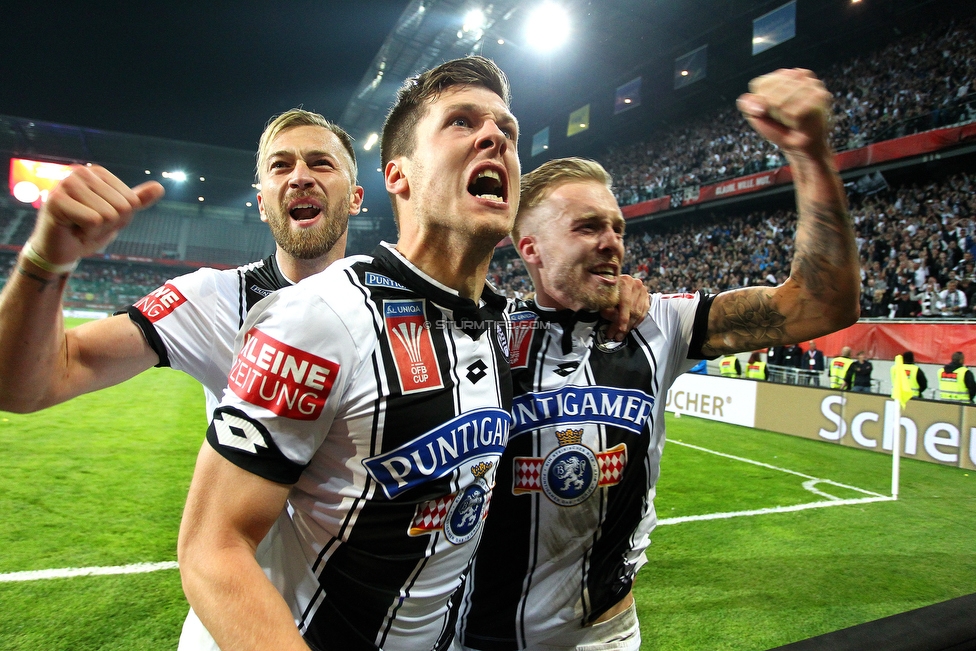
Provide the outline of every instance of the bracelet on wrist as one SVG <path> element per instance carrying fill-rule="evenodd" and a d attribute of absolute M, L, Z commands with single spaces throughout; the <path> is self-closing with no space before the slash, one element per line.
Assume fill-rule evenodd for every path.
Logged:
<path fill-rule="evenodd" d="M 33 247 L 29 239 L 24 245 L 21 252 L 23 256 L 35 266 L 49 273 L 61 275 L 68 274 L 74 271 L 81 260 L 75 260 L 74 262 L 66 264 L 54 264 L 42 257 Z"/>

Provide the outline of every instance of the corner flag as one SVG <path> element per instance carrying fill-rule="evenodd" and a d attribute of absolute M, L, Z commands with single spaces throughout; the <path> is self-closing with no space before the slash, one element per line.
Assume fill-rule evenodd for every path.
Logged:
<path fill-rule="evenodd" d="M 894 365 L 891 372 L 892 386 L 892 390 L 891 397 L 900 403 L 901 407 L 904 408 L 913 395 L 909 377 L 909 372 L 904 363 L 901 355 L 896 355 Z"/>

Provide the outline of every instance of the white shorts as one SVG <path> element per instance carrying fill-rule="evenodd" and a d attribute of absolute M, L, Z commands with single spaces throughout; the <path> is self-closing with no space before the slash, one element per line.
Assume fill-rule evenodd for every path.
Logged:
<path fill-rule="evenodd" d="M 184 623 L 179 641 L 178 651 L 221 651 L 207 630 L 191 608 Z"/>
<path fill-rule="evenodd" d="M 641 640 L 639 624 L 636 611 L 636 603 L 632 603 L 630 607 L 606 621 L 569 632 L 564 632 L 549 638 L 542 642 L 525 648 L 525 651 L 640 651 Z M 462 645 L 456 637 L 451 651 L 478 651 Z"/>

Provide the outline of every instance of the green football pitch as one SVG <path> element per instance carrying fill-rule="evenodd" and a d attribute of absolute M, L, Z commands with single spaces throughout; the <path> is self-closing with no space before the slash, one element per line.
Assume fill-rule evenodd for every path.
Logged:
<path fill-rule="evenodd" d="M 883 499 L 890 490 L 890 456 L 686 417 L 677 419 L 668 416 L 668 437 L 656 502 L 660 523 L 635 586 L 645 650 L 766 649 L 976 591 L 976 473 L 904 459 L 899 501 Z M 174 561 L 180 514 L 206 424 L 201 387 L 179 372 L 156 368 L 127 383 L 33 415 L 0 414 L 0 650 L 175 649 L 186 607 Z M 72 568 L 99 568 L 97 573 L 65 577 Z"/>

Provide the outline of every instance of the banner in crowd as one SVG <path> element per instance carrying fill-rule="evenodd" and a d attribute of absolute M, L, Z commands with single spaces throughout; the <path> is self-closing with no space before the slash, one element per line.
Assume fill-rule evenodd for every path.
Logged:
<path fill-rule="evenodd" d="M 976 123 L 962 126 L 929 131 L 869 145 L 858 149 L 842 152 L 835 157 L 837 168 L 841 171 L 865 167 L 888 161 L 916 156 L 948 148 L 976 138 Z M 697 199 L 691 200 L 684 198 L 679 205 L 686 206 L 757 191 L 792 182 L 792 176 L 788 166 L 701 187 Z M 666 196 L 623 207 L 622 212 L 626 218 L 644 216 L 672 208 L 671 196 Z"/>

